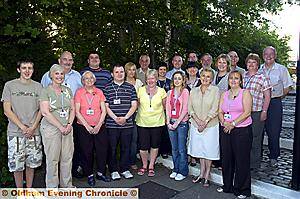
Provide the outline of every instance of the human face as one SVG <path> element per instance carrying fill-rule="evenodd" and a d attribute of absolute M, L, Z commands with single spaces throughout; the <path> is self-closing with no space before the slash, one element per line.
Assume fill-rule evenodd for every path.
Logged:
<path fill-rule="evenodd" d="M 32 75 L 34 70 L 33 65 L 32 63 L 22 63 L 18 69 L 17 70 L 20 74 L 20 79 L 23 80 L 27 80 L 31 79 Z"/>
<path fill-rule="evenodd" d="M 212 78 L 212 74 L 209 72 L 202 72 L 200 76 L 200 80 L 202 85 L 207 86 L 209 86 L 213 80 Z"/>
<path fill-rule="evenodd" d="M 150 64 L 150 58 L 147 56 L 142 56 L 139 61 L 140 67 L 141 65 L 142 70 L 147 70 Z"/>
<path fill-rule="evenodd" d="M 83 85 L 86 87 L 90 87 L 94 86 L 95 80 L 94 76 L 90 73 L 86 73 L 83 78 Z"/>
<path fill-rule="evenodd" d="M 159 77 L 165 77 L 166 76 L 167 68 L 165 66 L 161 66 L 160 68 L 159 66 L 158 73 Z"/>
<path fill-rule="evenodd" d="M 53 71 L 51 74 L 51 76 L 53 83 L 58 84 L 62 84 L 64 80 L 64 72 L 62 71 Z"/>
<path fill-rule="evenodd" d="M 188 60 L 189 61 L 193 62 L 197 62 L 198 60 L 197 55 L 194 53 L 189 53 Z"/>
<path fill-rule="evenodd" d="M 100 59 L 98 54 L 90 54 L 88 60 L 89 65 L 91 68 L 95 68 L 95 69 L 99 68 L 100 63 Z"/>
<path fill-rule="evenodd" d="M 210 68 L 212 63 L 212 58 L 211 60 L 210 56 L 206 55 L 201 58 L 201 63 L 204 69 L 205 68 Z"/>
<path fill-rule="evenodd" d="M 157 80 L 155 76 L 153 75 L 149 75 L 148 74 L 147 79 L 146 81 L 148 86 L 152 88 L 156 86 Z"/>
<path fill-rule="evenodd" d="M 198 68 L 194 67 L 191 67 L 187 69 L 187 74 L 188 72 L 189 76 L 195 77 L 198 71 Z"/>
<path fill-rule="evenodd" d="M 132 78 L 134 78 L 136 73 L 136 67 L 135 66 L 131 66 L 126 72 L 127 72 L 127 77 Z"/>
<path fill-rule="evenodd" d="M 275 61 L 276 57 L 274 50 L 270 48 L 269 48 L 265 49 L 265 50 L 263 54 L 263 58 L 265 62 L 266 65 L 269 66 L 273 65 Z"/>
<path fill-rule="evenodd" d="M 70 71 L 72 67 L 74 62 L 73 59 L 72 54 L 68 52 L 66 52 L 62 54 L 58 61 L 60 65 L 64 68 L 64 70 L 68 72 L 69 71 Z"/>
<path fill-rule="evenodd" d="M 232 73 L 229 75 L 229 77 L 228 82 L 230 87 L 233 88 L 240 88 L 241 82 L 242 81 L 241 78 L 240 74 L 236 72 Z"/>
<path fill-rule="evenodd" d="M 114 81 L 120 83 L 124 81 L 125 76 L 125 72 L 123 67 L 114 67 L 113 71 L 113 75 Z"/>
<path fill-rule="evenodd" d="M 258 62 L 256 60 L 252 59 L 248 59 L 247 64 L 247 68 L 249 72 L 257 72 L 258 70 Z"/>
<path fill-rule="evenodd" d="M 222 58 L 218 59 L 217 63 L 217 67 L 220 73 L 221 72 L 226 72 L 228 67 L 226 59 Z"/>
<path fill-rule="evenodd" d="M 236 67 L 239 60 L 239 58 L 236 52 L 232 51 L 227 54 L 230 56 L 231 60 L 231 65 L 232 67 Z"/>
<path fill-rule="evenodd" d="M 173 82 L 175 87 L 182 87 L 183 86 L 184 78 L 181 74 L 175 74 L 173 78 Z"/>
<path fill-rule="evenodd" d="M 183 63 L 182 57 L 180 56 L 175 56 L 172 61 L 172 65 L 175 67 L 173 68 L 180 69 Z"/>

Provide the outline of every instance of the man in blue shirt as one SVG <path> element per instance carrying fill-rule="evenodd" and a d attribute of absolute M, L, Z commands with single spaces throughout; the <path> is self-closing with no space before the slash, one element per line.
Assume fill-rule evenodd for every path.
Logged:
<path fill-rule="evenodd" d="M 175 54 L 172 59 L 172 63 L 173 69 L 167 72 L 166 77 L 166 78 L 171 79 L 172 79 L 173 74 L 177 71 L 183 71 L 181 72 L 185 73 L 182 69 L 183 61 L 182 57 L 178 54 Z"/>

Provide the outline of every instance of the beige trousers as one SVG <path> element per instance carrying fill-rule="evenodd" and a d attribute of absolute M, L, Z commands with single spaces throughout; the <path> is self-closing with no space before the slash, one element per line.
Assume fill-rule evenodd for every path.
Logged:
<path fill-rule="evenodd" d="M 59 129 L 49 124 L 42 123 L 40 130 L 44 147 L 44 151 L 46 156 L 46 188 L 56 188 L 59 186 L 65 188 L 69 188 L 73 187 L 72 182 L 72 172 L 71 174 L 72 166 L 72 161 L 74 149 L 73 136 L 73 130 L 67 135 L 62 135 Z M 60 171 L 58 172 L 58 168 L 60 165 Z M 58 173 L 60 173 L 60 175 L 58 178 Z"/>

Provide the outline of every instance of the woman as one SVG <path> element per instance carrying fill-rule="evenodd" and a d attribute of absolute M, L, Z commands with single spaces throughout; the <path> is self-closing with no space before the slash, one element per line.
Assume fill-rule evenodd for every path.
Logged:
<path fill-rule="evenodd" d="M 245 198 L 251 196 L 251 186 L 250 163 L 250 153 L 252 141 L 251 125 L 252 121 L 251 117 L 252 99 L 250 92 L 247 90 L 242 89 L 242 75 L 237 70 L 229 73 L 229 80 L 228 80 L 230 89 L 221 95 L 219 109 L 219 118 L 221 125 L 220 141 L 222 161 L 222 166 L 223 186 L 218 188 L 217 191 L 220 192 L 234 193 L 239 198 Z"/>
<path fill-rule="evenodd" d="M 200 87 L 195 88 L 191 91 L 189 100 L 189 104 L 188 108 L 191 122 L 190 133 L 188 148 L 188 154 L 194 157 L 200 158 L 200 175 L 193 180 L 194 183 L 203 182 L 203 186 L 207 187 L 211 184 L 209 180 L 212 160 L 218 160 L 220 156 L 219 151 L 219 131 L 218 114 L 219 96 L 219 91 L 218 87 L 211 85 L 213 78 L 214 74 L 211 69 L 203 69 L 200 75 L 200 79 L 201 83 Z"/>
<path fill-rule="evenodd" d="M 197 77 L 198 71 L 198 67 L 196 62 L 188 62 L 187 66 L 186 67 L 186 68 L 188 79 L 186 83 L 187 87 L 187 88 L 190 92 L 192 89 L 192 88 L 200 86 L 201 82 L 199 78 Z"/>
<path fill-rule="evenodd" d="M 63 85 L 64 77 L 63 67 L 55 63 L 50 69 L 49 73 L 52 83 L 47 87 L 42 89 L 40 100 L 40 107 L 42 115 L 44 116 L 41 122 L 41 129 L 40 129 L 44 146 L 44 150 L 46 157 L 46 188 L 56 188 L 59 186 L 65 188 L 69 188 L 73 187 L 72 182 L 71 167 L 72 169 L 72 161 L 74 149 L 72 124 L 75 116 L 75 111 L 74 102 L 71 90 Z M 58 171 L 58 165 L 60 165 L 60 171 Z M 58 172 L 60 175 L 60 180 L 59 177 Z"/>
<path fill-rule="evenodd" d="M 138 91 L 138 89 L 143 86 L 143 85 L 142 81 L 136 78 L 136 66 L 134 63 L 130 62 L 129 62 L 125 64 L 126 81 L 134 86 L 136 90 L 137 93 Z M 137 127 L 135 123 L 134 121 L 134 123 L 133 132 L 131 141 L 130 154 L 130 163 L 131 167 L 133 170 L 137 170 L 138 168 L 136 164 L 137 145 Z M 135 119 L 135 113 L 133 116 L 133 122 Z"/>
<path fill-rule="evenodd" d="M 212 83 L 212 84 L 217 86 L 219 89 L 221 94 L 226 91 L 228 90 L 228 76 L 230 71 L 231 61 L 230 57 L 228 55 L 224 54 L 221 54 L 217 57 L 215 65 L 217 68 L 217 74 L 216 74 Z"/>
<path fill-rule="evenodd" d="M 157 157 L 162 134 L 165 123 L 165 114 L 164 110 L 166 98 L 166 94 L 165 90 L 157 86 L 156 85 L 158 79 L 157 70 L 150 69 L 146 75 L 146 81 L 147 85 L 140 88 L 138 92 L 139 106 L 138 112 L 136 118 L 136 123 L 138 127 L 138 137 L 140 149 L 140 154 L 142 161 L 142 168 L 139 168 L 138 175 L 144 175 L 148 168 L 148 176 L 151 177 L 155 176 L 154 166 L 156 158 Z M 150 149 L 150 159 L 149 168 L 148 166 L 149 151 Z"/>
<path fill-rule="evenodd" d="M 85 71 L 82 76 L 82 81 L 83 87 L 77 90 L 75 97 L 75 104 L 76 114 L 78 126 L 79 147 L 82 155 L 82 161 L 84 174 L 88 177 L 88 184 L 91 186 L 95 186 L 95 180 L 93 172 L 93 166 L 94 148 L 96 153 L 97 167 L 97 171 L 96 178 L 100 180 L 107 181 L 111 180 L 105 176 L 105 172 L 106 160 L 108 147 L 108 142 L 107 131 L 106 133 L 104 122 L 106 114 L 105 103 L 105 97 L 103 93 L 100 89 L 96 88 L 94 84 L 96 80 L 94 74 L 90 71 Z"/>
<path fill-rule="evenodd" d="M 178 181 L 185 179 L 188 174 L 188 166 L 186 145 L 188 130 L 188 103 L 189 93 L 185 86 L 185 79 L 184 74 L 180 71 L 178 71 L 173 74 L 172 79 L 171 85 L 172 89 L 168 92 L 167 96 L 166 105 L 166 115 L 167 119 L 166 121 L 168 129 L 172 147 L 172 155 L 173 163 L 174 167 L 172 172 L 169 177 Z"/>

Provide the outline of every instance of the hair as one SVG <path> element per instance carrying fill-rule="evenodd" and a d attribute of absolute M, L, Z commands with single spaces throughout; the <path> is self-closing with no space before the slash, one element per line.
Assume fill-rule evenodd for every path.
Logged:
<path fill-rule="evenodd" d="M 133 62 L 130 62 L 126 63 L 124 67 L 126 75 L 127 77 L 127 73 L 130 69 L 130 68 L 134 67 L 136 70 L 136 66 Z M 136 74 L 134 74 L 134 78 L 136 79 Z"/>
<path fill-rule="evenodd" d="M 208 53 L 206 53 L 202 55 L 201 58 L 201 60 L 204 56 L 208 56 L 211 60 L 213 60 L 212 56 Z"/>
<path fill-rule="evenodd" d="M 157 65 L 156 69 L 157 68 L 158 71 L 160 67 L 166 67 L 167 71 L 168 69 L 168 64 L 165 62 L 161 62 Z"/>
<path fill-rule="evenodd" d="M 99 57 L 99 52 L 95 50 L 91 50 L 93 51 L 89 51 L 88 56 L 88 57 L 92 54 L 97 54 Z"/>
<path fill-rule="evenodd" d="M 217 69 L 218 70 L 217 64 L 219 59 L 223 58 L 224 59 L 226 60 L 227 66 L 227 72 L 230 72 L 231 64 L 231 59 L 229 55 L 227 54 L 221 54 L 216 58 L 215 65 L 215 66 Z"/>
<path fill-rule="evenodd" d="M 182 76 L 183 80 L 182 87 L 181 88 L 181 92 L 186 86 L 186 78 L 185 74 L 181 71 L 177 71 L 172 75 L 171 82 L 171 88 L 172 88 L 176 87 L 174 85 L 174 78 L 176 74 L 180 74 Z"/>
<path fill-rule="evenodd" d="M 150 56 L 147 54 L 141 54 L 140 58 L 139 56 L 139 61 L 144 57 L 146 57 L 149 61 L 150 63 Z"/>
<path fill-rule="evenodd" d="M 183 61 L 183 60 L 182 56 L 178 53 L 175 53 L 172 57 L 171 61 L 172 60 L 173 62 L 173 59 L 177 56 L 181 57 L 182 61 Z"/>
<path fill-rule="evenodd" d="M 231 71 L 228 76 L 228 90 L 231 88 L 229 84 L 229 78 L 234 74 L 238 74 L 240 78 L 241 82 L 240 83 L 240 87 L 243 88 L 243 77 L 241 73 L 242 72 L 237 71 L 239 70 L 233 70 L 235 71 Z"/>
<path fill-rule="evenodd" d="M 158 78 L 158 74 L 157 70 L 153 69 L 149 69 L 146 74 L 146 81 L 149 76 L 154 76 L 157 80 Z"/>
<path fill-rule="evenodd" d="M 124 70 L 125 70 L 124 66 L 118 63 L 116 64 L 114 64 L 112 70 L 113 71 L 115 70 L 113 69 L 120 67 L 124 68 Z"/>
<path fill-rule="evenodd" d="M 33 67 L 34 65 L 34 64 L 32 60 L 30 59 L 24 58 L 26 59 L 22 59 L 17 62 L 17 69 L 21 67 L 22 64 L 24 64 L 28 63 L 32 65 Z"/>
<path fill-rule="evenodd" d="M 81 79 L 82 85 L 85 78 L 85 75 L 90 74 L 91 74 L 95 82 L 96 80 L 96 78 L 93 72 L 89 71 L 86 71 L 82 74 Z"/>
<path fill-rule="evenodd" d="M 260 60 L 259 55 L 254 53 L 250 53 L 250 55 L 249 53 L 245 61 L 246 66 L 249 59 L 251 59 L 256 61 L 259 67 L 260 63 Z"/>
<path fill-rule="evenodd" d="M 62 66 L 58 64 L 54 64 L 50 67 L 49 74 L 50 79 L 52 79 L 51 74 L 57 71 L 62 72 L 64 72 L 64 70 Z"/>
<path fill-rule="evenodd" d="M 273 50 L 273 51 L 275 55 L 276 58 L 277 56 L 277 52 L 275 48 L 276 47 L 270 46 L 266 46 L 268 47 L 264 48 L 263 53 L 264 54 L 267 49 L 269 49 Z"/>
<path fill-rule="evenodd" d="M 214 78 L 214 73 L 212 69 L 206 68 L 202 70 L 200 74 L 200 78 L 202 74 L 206 72 L 209 72 L 211 75 L 212 82 Z"/>

